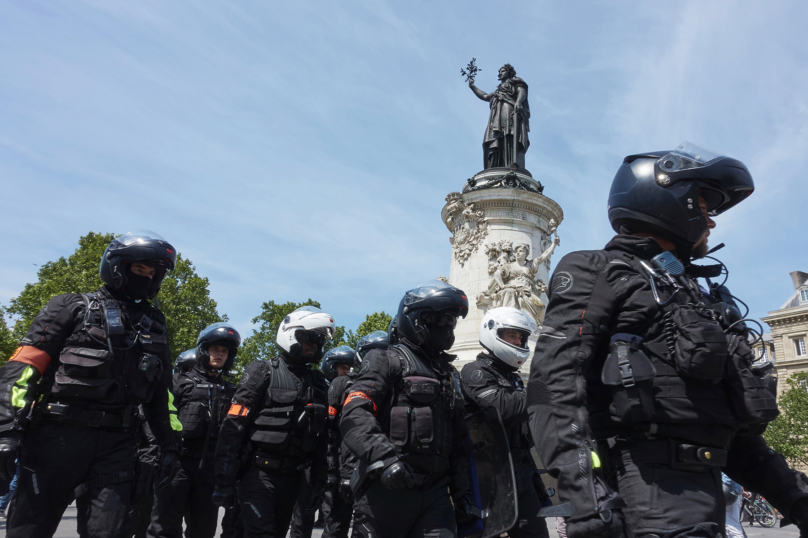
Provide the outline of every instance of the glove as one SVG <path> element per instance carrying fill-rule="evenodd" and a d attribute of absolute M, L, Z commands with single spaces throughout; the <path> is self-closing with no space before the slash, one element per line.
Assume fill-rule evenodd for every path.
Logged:
<path fill-rule="evenodd" d="M 177 469 L 177 465 L 179 460 L 179 456 L 177 450 L 165 450 L 160 459 L 158 474 L 158 483 L 157 488 L 159 489 L 166 486 L 172 481 Z"/>
<path fill-rule="evenodd" d="M 234 486 L 222 486 L 216 485 L 211 500 L 215 505 L 227 508 L 231 508 L 234 504 L 235 492 Z"/>
<path fill-rule="evenodd" d="M 608 510 L 587 518 L 575 520 L 571 518 L 566 518 L 567 538 L 623 538 L 626 536 L 623 524 L 623 516 L 621 510 Z"/>
<path fill-rule="evenodd" d="M 310 485 L 310 493 L 308 501 L 305 506 L 303 512 L 312 512 L 317 510 L 322 505 L 324 488 L 324 482 L 312 482 Z"/>
<path fill-rule="evenodd" d="M 344 479 L 339 482 L 338 488 L 338 492 L 342 499 L 349 503 L 353 503 L 353 492 L 350 486 L 350 479 Z"/>
<path fill-rule="evenodd" d="M 381 476 L 381 484 L 388 489 L 399 489 L 404 487 L 411 488 L 415 486 L 415 480 L 412 469 L 405 463 L 400 461 L 396 461 L 385 468 Z"/>
<path fill-rule="evenodd" d="M 325 490 L 334 493 L 338 492 L 339 483 L 340 481 L 339 476 L 329 474 L 326 481 L 325 486 Z"/>
<path fill-rule="evenodd" d="M 456 522 L 459 524 L 463 524 L 471 521 L 476 518 L 479 518 L 481 514 L 479 507 L 477 507 L 472 498 L 470 493 L 469 493 L 454 501 L 455 514 Z"/>
<path fill-rule="evenodd" d="M 8 485 L 16 474 L 17 460 L 19 454 L 20 446 L 22 439 L 22 434 L 18 432 L 12 432 L 0 438 L 0 480 Z"/>

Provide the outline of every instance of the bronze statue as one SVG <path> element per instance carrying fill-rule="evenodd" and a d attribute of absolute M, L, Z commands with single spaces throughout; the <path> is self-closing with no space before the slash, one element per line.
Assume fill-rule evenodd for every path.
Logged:
<path fill-rule="evenodd" d="M 484 156 L 484 169 L 496 167 L 514 167 L 525 168 L 525 154 L 529 146 L 528 134 L 530 113 L 528 101 L 528 85 L 520 78 L 516 77 L 515 69 L 508 63 L 499 69 L 498 77 L 501 82 L 494 92 L 487 94 L 474 85 L 474 76 L 477 70 L 473 60 L 468 66 L 469 72 L 461 71 L 467 78 L 469 86 L 476 96 L 482 100 L 490 102 L 490 115 L 483 142 Z"/>

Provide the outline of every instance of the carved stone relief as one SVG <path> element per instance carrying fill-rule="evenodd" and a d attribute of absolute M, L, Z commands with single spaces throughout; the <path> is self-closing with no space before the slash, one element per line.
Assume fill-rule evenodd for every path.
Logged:
<path fill-rule="evenodd" d="M 488 223 L 483 211 L 474 209 L 473 203 L 466 205 L 462 202 L 460 193 L 454 192 L 445 197 L 448 204 L 447 211 L 448 215 L 447 225 L 453 232 L 450 242 L 453 247 L 453 254 L 456 260 L 462 265 L 466 262 L 473 252 L 475 252 L 482 241 L 488 235 Z"/>

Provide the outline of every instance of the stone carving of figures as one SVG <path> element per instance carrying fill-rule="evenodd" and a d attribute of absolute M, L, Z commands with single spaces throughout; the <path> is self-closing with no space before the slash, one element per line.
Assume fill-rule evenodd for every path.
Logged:
<path fill-rule="evenodd" d="M 449 204 L 447 210 L 446 225 L 454 235 L 450 239 L 455 257 L 462 265 L 476 249 L 488 232 L 488 223 L 483 211 L 475 209 L 473 203 L 466 205 L 462 202 L 460 193 L 450 193 L 446 199 Z"/>
<path fill-rule="evenodd" d="M 502 241 L 489 245 L 486 251 L 489 256 L 489 272 L 491 279 L 487 290 L 478 296 L 476 302 L 477 306 L 485 309 L 494 307 L 509 306 L 520 309 L 532 317 L 538 326 L 542 325 L 546 306 L 540 297 L 547 290 L 545 283 L 536 278 L 539 269 L 552 255 L 561 240 L 556 236 L 549 247 L 538 257 L 529 260 L 530 246 L 524 243 L 518 244 L 514 247 L 511 241 Z"/>

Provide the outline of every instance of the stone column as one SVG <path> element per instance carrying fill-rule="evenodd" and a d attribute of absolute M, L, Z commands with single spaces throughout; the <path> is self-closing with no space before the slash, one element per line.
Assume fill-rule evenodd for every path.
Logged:
<path fill-rule="evenodd" d="M 534 259 L 541 255 L 553 242 L 553 225 L 558 226 L 563 219 L 563 211 L 557 203 L 542 194 L 543 187 L 524 170 L 493 168 L 479 173 L 467 182 L 462 193 L 454 192 L 448 195 L 441 216 L 451 234 L 452 252 L 449 283 L 465 291 L 469 299 L 469 313 L 465 319 L 460 319 L 455 332 L 456 342 L 450 353 L 459 355 L 454 364 L 460 370 L 465 363 L 472 361 L 482 349 L 478 340 L 478 330 L 486 310 L 498 305 L 492 304 L 490 298 L 480 296 L 488 291 L 498 259 L 503 256 L 503 249 L 526 243 L 530 248 L 528 259 Z M 549 284 L 550 260 L 548 259 L 539 266 L 534 279 L 544 285 Z M 543 292 L 540 299 L 546 306 L 547 296 Z M 521 373 L 525 374 L 530 366 L 523 366 Z M 541 319 L 536 319 L 537 324 L 541 325 Z M 535 342 L 536 334 L 531 340 Z"/>

